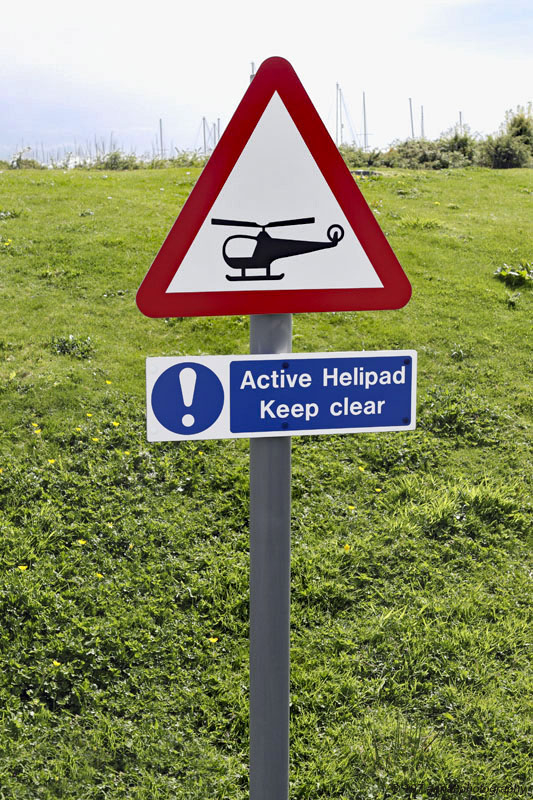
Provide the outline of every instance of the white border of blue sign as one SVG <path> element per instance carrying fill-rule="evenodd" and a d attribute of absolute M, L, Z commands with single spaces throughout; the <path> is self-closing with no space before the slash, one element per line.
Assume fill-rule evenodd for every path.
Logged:
<path fill-rule="evenodd" d="M 404 430 L 413 430 L 416 426 L 416 396 L 417 352 L 412 350 L 388 350 L 382 351 L 341 352 L 329 353 L 291 353 L 271 355 L 188 356 L 146 358 L 147 437 L 150 442 L 197 440 L 231 438 L 249 438 L 306 435 L 361 433 L 369 433 Z M 307 428 L 303 423 L 301 428 L 292 427 L 285 430 L 232 432 L 230 424 L 230 365 L 235 362 L 250 362 L 254 361 L 271 362 L 319 359 L 330 361 L 332 370 L 335 366 L 335 361 L 342 359 L 376 359 L 375 370 L 380 360 L 388 357 L 407 358 L 411 360 L 410 367 L 410 385 L 406 387 L 410 398 L 410 414 L 405 424 L 362 426 Z M 177 432 L 170 430 L 159 421 L 152 406 L 152 397 L 155 383 L 170 367 L 179 366 L 185 367 L 192 365 L 202 365 L 217 376 L 223 389 L 224 395 L 221 410 L 214 422 L 199 432 Z M 211 396 L 204 400 L 200 399 L 200 406 L 211 403 Z M 197 406 L 193 404 L 190 409 L 194 411 Z M 195 418 L 193 414 L 182 417 Z"/>

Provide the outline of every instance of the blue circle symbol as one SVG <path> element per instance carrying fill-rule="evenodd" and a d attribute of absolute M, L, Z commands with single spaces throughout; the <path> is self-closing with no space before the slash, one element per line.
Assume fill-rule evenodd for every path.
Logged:
<path fill-rule="evenodd" d="M 210 427 L 219 417 L 224 405 L 224 392 L 222 384 L 215 372 L 201 364 L 192 361 L 172 366 L 166 370 L 157 378 L 152 391 L 151 399 L 152 409 L 158 421 L 167 429 L 177 434 L 185 435 L 198 433 Z"/>

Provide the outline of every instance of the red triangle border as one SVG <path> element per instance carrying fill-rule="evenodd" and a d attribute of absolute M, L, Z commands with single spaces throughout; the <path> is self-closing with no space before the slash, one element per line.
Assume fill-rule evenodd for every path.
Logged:
<path fill-rule="evenodd" d="M 137 293 L 136 302 L 141 313 L 153 318 L 198 316 L 396 309 L 405 305 L 411 297 L 411 286 L 403 270 L 323 123 L 290 63 L 282 58 L 274 57 L 268 59 L 261 65 L 165 240 Z M 275 92 L 279 94 L 287 110 L 383 284 L 383 288 L 268 290 L 166 293 L 167 289 L 272 97 Z"/>

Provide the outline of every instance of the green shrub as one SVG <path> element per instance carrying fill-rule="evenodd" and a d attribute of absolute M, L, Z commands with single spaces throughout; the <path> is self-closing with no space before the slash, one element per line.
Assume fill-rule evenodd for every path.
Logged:
<path fill-rule="evenodd" d="M 526 166 L 530 159 L 530 152 L 528 146 L 519 138 L 507 133 L 496 136 L 489 136 L 481 143 L 479 153 L 479 164 L 497 169 L 517 168 Z"/>
<path fill-rule="evenodd" d="M 471 161 L 459 149 L 455 149 L 446 142 L 446 147 L 442 145 L 443 140 L 431 141 L 424 139 L 409 139 L 402 142 L 395 142 L 387 152 L 382 155 L 382 162 L 383 166 L 415 169 L 419 168 L 442 169 L 462 167 L 469 165 Z"/>
<path fill-rule="evenodd" d="M 9 168 L 14 169 L 44 169 L 43 165 L 35 159 L 25 158 L 18 158 L 12 162 L 9 166 Z"/>
<path fill-rule="evenodd" d="M 455 127 L 442 134 L 437 140 L 432 141 L 425 139 L 409 139 L 393 142 L 387 151 L 383 152 L 376 150 L 368 152 L 354 146 L 340 145 L 339 150 L 348 167 L 352 169 L 373 166 L 381 166 L 408 169 L 440 169 L 461 168 L 477 164 L 494 168 L 524 167 L 528 165 L 533 154 L 533 116 L 530 105 L 526 110 L 519 106 L 516 112 L 507 112 L 507 121 L 500 134 L 481 140 L 472 135 L 467 127 L 460 131 Z"/>
<path fill-rule="evenodd" d="M 52 351 L 59 355 L 69 355 L 79 359 L 89 359 L 94 349 L 90 335 L 83 339 L 70 334 L 68 337 L 52 337 L 50 345 Z"/>
<path fill-rule="evenodd" d="M 21 214 L 21 211 L 16 209 L 4 209 L 0 207 L 0 220 L 19 218 Z"/>
<path fill-rule="evenodd" d="M 27 158 L 23 158 L 17 168 L 28 169 L 44 169 L 43 165 L 35 159 Z"/>
<path fill-rule="evenodd" d="M 27 145 L 14 153 L 8 166 L 8 168 L 15 169 L 40 169 L 44 168 L 41 163 L 34 159 L 23 157 L 33 149 Z"/>
<path fill-rule="evenodd" d="M 169 167 L 171 163 L 167 159 L 159 157 L 154 157 L 143 166 L 153 169 L 161 169 Z"/>
<path fill-rule="evenodd" d="M 439 147 L 443 154 L 448 154 L 452 160 L 459 160 L 463 162 L 461 166 L 473 164 L 475 159 L 478 145 L 476 139 L 472 136 L 467 128 L 460 132 L 455 128 L 443 134 L 437 141 Z M 456 166 L 452 163 L 451 166 Z"/>
<path fill-rule="evenodd" d="M 202 155 L 195 151 L 181 151 L 176 147 L 176 154 L 177 155 L 168 160 L 170 165 L 178 167 L 204 167 L 208 159 L 208 156 Z"/>
<path fill-rule="evenodd" d="M 521 292 L 517 292 L 511 293 L 507 292 L 506 304 L 509 309 L 514 310 L 518 307 L 519 301 L 521 296 Z"/>
<path fill-rule="evenodd" d="M 515 112 L 509 111 L 506 114 L 505 133 L 523 142 L 532 154 L 533 152 L 533 107 L 530 102 L 527 108 L 518 106 Z"/>
<path fill-rule="evenodd" d="M 110 170 L 125 170 L 138 169 L 141 165 L 135 154 L 126 154 L 119 150 L 115 150 L 102 156 L 99 156 L 96 161 L 92 166 L 97 169 Z"/>
<path fill-rule="evenodd" d="M 528 262 L 522 258 L 518 267 L 514 267 L 505 263 L 496 269 L 493 275 L 501 280 L 507 285 L 511 287 L 522 286 L 527 286 L 531 287 L 533 284 L 533 262 Z"/>
<path fill-rule="evenodd" d="M 382 153 L 378 150 L 366 151 L 361 148 L 350 145 L 340 145 L 339 150 L 345 162 L 350 169 L 364 168 L 374 166 L 379 166 L 382 162 Z"/>

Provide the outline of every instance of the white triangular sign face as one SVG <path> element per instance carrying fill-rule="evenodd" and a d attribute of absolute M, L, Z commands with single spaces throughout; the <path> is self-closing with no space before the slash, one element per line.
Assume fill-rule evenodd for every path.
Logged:
<path fill-rule="evenodd" d="M 257 267 L 254 275 L 249 268 L 246 273 L 257 280 L 227 280 L 241 277 L 242 269 L 230 267 L 223 258 L 223 250 L 226 240 L 233 236 L 226 249 L 227 258 L 251 257 L 261 246 L 257 239 L 258 229 L 238 225 L 222 226 L 212 223 L 212 219 L 251 221 L 263 226 L 270 222 L 313 218 L 315 222 L 302 225 L 286 225 L 268 229 L 270 238 L 278 240 L 278 248 L 283 252 L 282 240 L 290 241 L 289 250 L 295 241 L 326 243 L 326 248 L 283 257 L 271 262 L 271 276 L 284 275 L 276 283 L 276 289 L 318 289 L 379 288 L 382 283 L 277 92 L 273 96 L 168 287 L 167 292 L 235 291 L 237 282 L 239 290 L 272 289 L 273 283 L 263 279 L 266 270 Z M 339 226 L 345 235 L 334 247 L 328 238 L 327 231 L 332 226 Z"/>
<path fill-rule="evenodd" d="M 286 60 L 274 57 L 260 67 L 154 261 L 137 294 L 137 305 L 144 314 L 154 317 L 305 312 L 400 308 L 410 299 L 411 285 L 292 67 Z"/>

